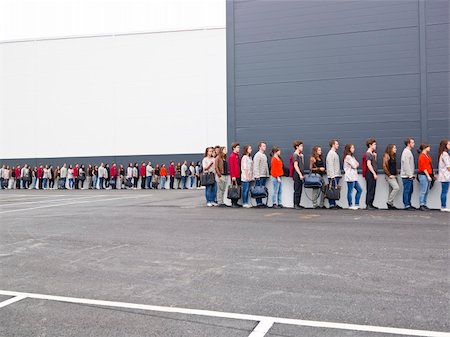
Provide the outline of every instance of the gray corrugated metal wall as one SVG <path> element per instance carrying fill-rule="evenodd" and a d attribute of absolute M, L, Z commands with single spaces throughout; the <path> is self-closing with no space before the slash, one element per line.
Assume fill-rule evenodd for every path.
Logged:
<path fill-rule="evenodd" d="M 338 137 L 342 144 L 353 143 L 357 145 L 359 156 L 364 149 L 365 140 L 370 136 L 377 137 L 380 153 L 391 141 L 401 147 L 406 136 L 416 137 L 416 143 L 429 141 L 435 148 L 441 139 L 449 136 L 449 4 L 447 0 L 331 1 L 227 1 L 228 103 L 228 141 L 255 144 L 260 140 L 268 140 L 269 146 L 278 145 L 290 154 L 292 139 L 305 140 L 307 152 L 315 143 L 327 148 L 328 139 Z"/>

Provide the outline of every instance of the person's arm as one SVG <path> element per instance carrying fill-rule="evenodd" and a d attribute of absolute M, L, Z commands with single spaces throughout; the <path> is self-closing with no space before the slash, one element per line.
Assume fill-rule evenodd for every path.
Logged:
<path fill-rule="evenodd" d="M 216 166 L 215 164 L 215 169 L 216 175 L 217 175 L 220 180 L 222 176 L 221 171 L 221 166 L 220 159 L 218 156 L 215 160 Z"/>
<path fill-rule="evenodd" d="M 295 170 L 298 174 L 300 178 L 300 180 L 303 180 L 304 179 L 303 175 L 300 170 L 299 168 L 298 161 L 296 160 L 294 160 L 294 168 Z"/>
<path fill-rule="evenodd" d="M 310 157 L 310 161 L 309 166 L 310 171 L 314 173 L 319 171 L 319 167 L 318 169 L 315 165 L 316 161 L 314 157 Z"/>
<path fill-rule="evenodd" d="M 388 176 L 390 179 L 392 176 L 389 170 L 388 163 L 389 159 L 389 155 L 388 154 L 384 154 L 382 164 L 383 171 L 387 177 Z"/>

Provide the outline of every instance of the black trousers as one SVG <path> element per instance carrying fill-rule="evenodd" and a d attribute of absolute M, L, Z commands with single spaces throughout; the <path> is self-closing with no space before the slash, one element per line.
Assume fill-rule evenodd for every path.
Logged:
<path fill-rule="evenodd" d="M 39 182 L 38 185 L 39 189 L 42 189 L 43 187 L 43 178 L 39 178 Z"/>
<path fill-rule="evenodd" d="M 374 198 L 375 198 L 376 182 L 373 175 L 370 171 L 367 171 L 366 176 L 366 187 L 367 191 L 366 198 L 366 205 L 369 206 L 373 206 Z"/>
<path fill-rule="evenodd" d="M 238 203 L 239 199 L 231 199 L 232 206 L 233 205 L 238 205 Z M 241 186 L 242 182 L 241 183 L 241 178 L 236 178 L 236 182 L 238 186 Z"/>
<path fill-rule="evenodd" d="M 146 182 L 146 178 L 145 176 L 141 176 L 141 189 L 145 189 L 146 188 L 145 184 Z"/>
<path fill-rule="evenodd" d="M 174 183 L 175 179 L 174 176 L 170 176 L 170 189 L 174 189 Z"/>
<path fill-rule="evenodd" d="M 21 180 L 22 179 L 18 178 L 16 180 L 16 189 L 20 189 L 21 185 Z"/>
<path fill-rule="evenodd" d="M 74 179 L 75 183 L 75 189 L 79 189 L 79 179 L 77 178 Z"/>
<path fill-rule="evenodd" d="M 303 181 L 302 181 L 297 173 L 294 173 L 294 206 L 300 206 L 301 197 L 302 193 L 303 185 Z"/>

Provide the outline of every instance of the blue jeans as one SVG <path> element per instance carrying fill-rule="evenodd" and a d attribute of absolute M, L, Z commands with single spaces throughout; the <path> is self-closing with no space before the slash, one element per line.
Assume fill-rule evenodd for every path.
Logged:
<path fill-rule="evenodd" d="M 250 185 L 250 182 L 244 182 L 243 180 L 242 185 L 242 201 L 243 205 L 249 204 L 248 203 L 248 197 Z"/>
<path fill-rule="evenodd" d="M 72 189 L 74 188 L 74 179 L 73 178 L 69 178 L 69 188 Z"/>
<path fill-rule="evenodd" d="M 191 175 L 190 178 L 190 188 L 192 188 L 194 184 L 195 180 L 195 176 Z"/>
<path fill-rule="evenodd" d="M 97 178 L 98 180 L 97 176 L 93 175 L 95 176 L 92 176 L 92 188 L 95 189 L 97 188 Z"/>
<path fill-rule="evenodd" d="M 161 176 L 161 189 L 165 189 L 166 181 L 167 181 L 167 177 L 165 176 Z"/>
<path fill-rule="evenodd" d="M 152 179 L 152 176 L 147 176 L 146 179 L 146 189 L 149 189 L 150 188 L 150 184 Z"/>
<path fill-rule="evenodd" d="M 340 177 L 336 177 L 333 179 L 329 178 L 328 181 L 329 179 L 329 185 L 330 183 L 332 187 L 337 187 L 335 186 L 339 185 Z M 329 200 L 329 203 L 330 207 L 336 206 L 336 200 Z"/>
<path fill-rule="evenodd" d="M 261 177 L 261 178 L 256 180 L 256 186 L 265 186 L 266 184 L 267 177 Z M 256 198 L 257 205 L 262 205 L 262 198 Z"/>
<path fill-rule="evenodd" d="M 360 202 L 360 198 L 362 193 L 362 189 L 358 181 L 353 181 L 355 182 L 347 182 L 348 189 L 347 194 L 348 206 L 350 207 L 353 205 L 352 200 L 353 189 L 356 189 L 355 204 L 357 206 L 359 206 Z"/>
<path fill-rule="evenodd" d="M 216 196 L 215 189 L 216 184 L 214 183 L 215 184 L 206 186 L 205 191 L 205 195 L 206 201 L 207 203 L 211 203 L 215 202 L 215 201 Z"/>
<path fill-rule="evenodd" d="M 420 185 L 420 187 L 419 202 L 420 206 L 425 206 L 427 202 L 427 198 L 429 190 L 430 184 L 428 180 L 426 175 L 419 174 L 418 177 Z"/>
<path fill-rule="evenodd" d="M 187 176 L 182 176 L 181 179 L 181 188 L 185 189 L 186 187 Z"/>
<path fill-rule="evenodd" d="M 441 195 L 440 200 L 441 198 L 441 208 L 446 208 L 447 204 L 447 195 L 449 188 L 450 182 L 441 182 L 442 188 Z"/>
<path fill-rule="evenodd" d="M 413 184 L 414 180 L 412 179 L 406 178 L 402 178 L 403 188 L 403 203 L 405 208 L 410 208 L 411 206 L 411 199 L 413 192 Z"/>
<path fill-rule="evenodd" d="M 282 205 L 282 182 L 278 182 L 278 179 L 273 177 L 271 177 L 272 182 L 273 186 L 273 192 L 272 201 L 273 205 Z"/>
<path fill-rule="evenodd" d="M 43 184 L 42 185 L 43 189 L 46 189 L 48 184 L 48 178 L 43 178 Z"/>

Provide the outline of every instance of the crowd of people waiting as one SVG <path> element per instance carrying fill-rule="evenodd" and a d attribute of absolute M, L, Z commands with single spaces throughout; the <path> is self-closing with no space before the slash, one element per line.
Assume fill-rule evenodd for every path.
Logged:
<path fill-rule="evenodd" d="M 303 188 L 311 188 L 313 208 L 325 208 L 324 199 L 328 199 L 330 209 L 342 209 L 336 202 L 340 197 L 340 181 L 342 177 L 341 164 L 343 169 L 343 176 L 348 188 L 347 196 L 348 208 L 354 210 L 359 209 L 362 190 L 358 180 L 358 169 L 361 169 L 366 183 L 366 209 L 373 210 L 379 209 L 374 205 L 375 194 L 378 177 L 378 163 L 377 144 L 375 139 L 371 138 L 366 141 L 367 149 L 362 158 L 361 165 L 355 157 L 355 144 L 346 144 L 341 162 L 338 152 L 340 142 L 333 138 L 329 143 L 330 148 L 324 160 L 321 146 L 313 146 L 309 160 L 303 152 L 303 142 L 299 140 L 293 142 L 294 151 L 289 160 L 289 167 L 283 165 L 280 148 L 272 147 L 270 166 L 266 151 L 266 143 L 262 142 L 258 144 L 258 151 L 252 156 L 252 146 L 248 144 L 243 146 L 242 151 L 239 143 L 233 143 L 231 155 L 227 156 L 227 148 L 219 146 L 206 148 L 202 164 L 201 183 L 206 186 L 205 194 L 207 206 L 225 207 L 224 201 L 227 182 L 231 181 L 227 196 L 231 201 L 231 207 L 240 207 L 249 208 L 253 207 L 249 201 L 249 196 L 256 200 L 256 207 L 263 208 L 267 207 L 263 199 L 269 200 L 268 190 L 265 186 L 269 178 L 273 186 L 272 201 L 272 208 L 283 208 L 282 195 L 283 176 L 293 177 L 294 185 L 293 201 L 295 209 L 305 209 L 300 203 Z M 431 149 L 429 144 L 421 144 L 419 148 L 417 176 L 413 151 L 415 144 L 414 138 L 407 138 L 399 164 L 397 160 L 397 146 L 389 143 L 382 157 L 382 170 L 389 186 L 387 201 L 387 209 L 398 210 L 394 205 L 394 200 L 400 190 L 399 177 L 403 186 L 403 202 L 405 210 L 416 210 L 411 203 L 413 191 L 413 182 L 417 178 L 420 186 L 419 201 L 419 210 L 428 212 L 427 197 L 436 180 L 441 183 L 441 211 L 450 212 L 447 206 L 447 197 L 450 181 L 450 139 L 441 140 L 438 150 L 438 173 L 435 177 L 430 153 Z M 357 191 L 353 200 L 353 190 Z M 242 199 L 242 205 L 237 202 Z"/>
<path fill-rule="evenodd" d="M 202 168 L 200 162 L 189 164 L 185 161 L 177 164 L 171 161 L 168 168 L 163 164 L 157 164 L 153 167 L 151 162 L 138 164 L 129 163 L 127 167 L 114 163 L 110 164 L 91 165 L 77 164 L 71 165 L 63 164 L 62 166 L 44 165 L 32 168 L 26 164 L 22 167 L 18 165 L 14 167 L 3 165 L 0 170 L 0 185 L 2 189 L 109 189 L 125 188 L 130 189 L 166 189 L 167 183 L 169 189 L 187 189 L 200 188 L 200 175 Z"/>

